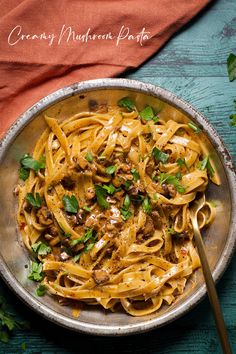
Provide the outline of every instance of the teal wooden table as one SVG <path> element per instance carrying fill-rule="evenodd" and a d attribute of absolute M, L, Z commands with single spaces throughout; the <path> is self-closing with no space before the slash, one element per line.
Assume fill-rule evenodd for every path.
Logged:
<path fill-rule="evenodd" d="M 230 52 L 236 53 L 236 0 L 220 0 L 215 2 L 210 6 L 175 36 L 163 49 L 136 71 L 128 73 L 125 77 L 136 79 L 158 85 L 171 91 L 188 101 L 208 118 L 223 139 L 235 161 L 236 153 L 236 128 L 229 127 L 229 116 L 233 111 L 233 101 L 236 97 L 236 81 L 230 83 L 227 76 L 226 59 Z M 0 343 L 0 353 L 49 353 L 84 353 L 88 354 L 97 353 L 160 353 L 165 354 L 176 353 L 194 353 L 198 354 L 221 353 L 216 331 L 208 300 L 206 299 L 190 313 L 172 324 L 145 334 L 120 338 L 106 338 L 92 337 L 70 332 L 54 325 L 41 318 L 26 307 L 0 282 L 0 292 L 5 294 L 13 309 L 19 316 L 31 323 L 31 329 L 26 331 L 17 331 L 11 338 L 7 345 Z M 236 354 L 236 281 L 235 277 L 236 265 L 236 258 L 235 256 L 217 287 L 232 345 Z M 26 343 L 26 350 L 22 349 L 21 344 Z"/>

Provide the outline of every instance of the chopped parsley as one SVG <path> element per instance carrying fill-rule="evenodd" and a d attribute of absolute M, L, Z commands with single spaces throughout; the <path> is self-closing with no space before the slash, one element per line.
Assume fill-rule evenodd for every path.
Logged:
<path fill-rule="evenodd" d="M 130 210 L 126 210 L 123 206 L 121 209 L 121 214 L 124 221 L 125 219 L 125 221 L 129 219 L 132 215 L 132 212 Z"/>
<path fill-rule="evenodd" d="M 12 312 L 8 307 L 6 300 L 1 294 L 0 297 L 0 341 L 4 343 L 8 343 L 10 336 L 11 332 L 16 329 L 24 329 L 29 328 L 29 324 L 27 322 L 23 321 L 19 321 Z"/>
<path fill-rule="evenodd" d="M 38 282 L 42 280 L 44 276 L 43 271 L 43 267 L 42 263 L 40 263 L 32 261 L 31 264 L 31 271 L 28 277 L 31 280 L 36 281 Z"/>
<path fill-rule="evenodd" d="M 79 204 L 78 203 L 77 199 L 73 194 L 71 197 L 68 195 L 64 195 L 62 199 L 65 211 L 76 214 L 78 211 Z"/>
<path fill-rule="evenodd" d="M 45 256 L 51 252 L 51 247 L 47 245 L 47 244 L 40 241 L 36 243 L 32 246 L 32 250 L 39 255 L 44 256 Z"/>
<path fill-rule="evenodd" d="M 229 118 L 231 119 L 229 120 L 231 120 L 229 124 L 231 125 L 229 126 L 236 126 L 236 114 L 231 114 Z"/>
<path fill-rule="evenodd" d="M 182 194 L 185 192 L 185 188 L 179 183 L 179 179 L 175 176 L 163 173 L 161 173 L 160 176 L 160 184 L 162 185 L 164 183 L 170 184 L 174 186 L 177 191 Z"/>
<path fill-rule="evenodd" d="M 83 253 L 87 253 L 93 248 L 95 244 L 97 239 L 97 235 L 94 235 L 94 230 L 92 229 L 87 229 L 87 230 L 83 237 L 79 239 L 75 239 L 70 242 L 71 247 L 75 246 L 77 244 L 85 243 L 88 241 L 89 241 L 85 246 L 83 250 L 78 254 L 73 257 L 73 262 L 77 262 Z"/>
<path fill-rule="evenodd" d="M 106 199 L 108 191 L 102 186 L 100 185 L 95 185 L 95 190 L 97 201 L 100 207 L 104 208 L 102 209 L 106 209 L 110 208 L 110 204 L 108 203 Z M 113 185 L 112 186 L 115 188 Z"/>
<path fill-rule="evenodd" d="M 20 165 L 26 169 L 31 169 L 37 172 L 38 171 L 41 169 L 45 168 L 45 158 L 43 155 L 38 162 L 38 160 L 36 160 L 28 154 L 25 154 L 20 160 Z"/>
<path fill-rule="evenodd" d="M 182 178 L 182 174 L 179 172 L 177 172 L 176 175 L 175 175 L 178 180 L 181 180 Z"/>
<path fill-rule="evenodd" d="M 19 170 L 19 178 L 23 180 L 24 181 L 26 181 L 27 180 L 29 176 L 30 170 L 23 167 L 22 166 Z"/>
<path fill-rule="evenodd" d="M 167 162 L 169 158 L 169 154 L 167 154 L 163 152 L 156 147 L 154 147 L 152 151 L 152 155 L 154 156 L 155 160 L 159 161 L 163 163 L 166 163 Z"/>
<path fill-rule="evenodd" d="M 95 240 L 96 237 L 93 236 L 93 229 L 91 228 L 89 228 L 85 233 L 82 238 L 78 239 L 71 240 L 70 245 L 73 246 L 74 246 L 79 243 L 85 243 L 89 240 L 93 238 Z"/>
<path fill-rule="evenodd" d="M 136 109 L 136 107 L 132 99 L 128 97 L 124 97 L 118 101 L 118 105 L 119 107 L 123 107 L 125 108 L 130 112 Z"/>
<path fill-rule="evenodd" d="M 36 288 L 36 292 L 37 296 L 41 296 L 40 297 L 45 295 L 47 288 L 45 285 L 41 284 Z"/>
<path fill-rule="evenodd" d="M 36 208 L 40 208 L 42 204 L 42 200 L 39 194 L 40 193 L 36 193 L 35 198 L 32 193 L 27 193 L 25 199 L 26 197 L 26 199 L 32 206 Z"/>
<path fill-rule="evenodd" d="M 142 205 L 143 211 L 146 213 L 151 213 L 152 209 L 152 206 L 149 198 L 147 197 L 146 196 L 143 200 Z"/>
<path fill-rule="evenodd" d="M 117 169 L 117 167 L 115 166 L 110 166 L 105 169 L 106 173 L 106 174 L 111 175 L 115 173 Z"/>
<path fill-rule="evenodd" d="M 39 161 L 36 160 L 28 154 L 25 154 L 20 160 L 21 168 L 20 166 L 19 173 L 19 178 L 23 180 L 23 181 L 27 180 L 29 176 L 30 170 L 31 169 L 37 172 L 41 169 L 45 168 L 45 158 L 46 157 L 42 156 Z"/>
<path fill-rule="evenodd" d="M 86 156 L 85 154 L 85 158 L 88 162 L 92 163 L 90 162 L 93 162 L 93 154 L 92 156 L 91 152 L 87 152 Z"/>
<path fill-rule="evenodd" d="M 123 185 L 126 190 L 128 190 L 132 184 L 132 182 L 128 180 L 126 181 L 125 181 Z"/>
<path fill-rule="evenodd" d="M 198 134 L 199 133 L 203 130 L 202 129 L 193 123 L 191 122 L 188 123 L 189 128 L 191 128 L 194 132 Z"/>
<path fill-rule="evenodd" d="M 232 81 L 236 79 L 236 56 L 232 53 L 230 53 L 227 59 L 227 68 L 228 72 L 229 80 Z"/>
<path fill-rule="evenodd" d="M 124 199 L 123 206 L 125 209 L 129 209 L 129 208 L 131 204 L 130 198 L 128 194 L 127 193 Z"/>
<path fill-rule="evenodd" d="M 131 172 L 133 176 L 133 178 L 135 182 L 139 180 L 140 178 L 140 176 L 137 170 L 135 169 L 131 169 Z"/>
<path fill-rule="evenodd" d="M 95 243 L 96 242 L 92 242 L 92 243 L 87 244 L 84 249 L 83 252 L 86 253 L 87 253 L 94 247 Z"/>
<path fill-rule="evenodd" d="M 146 106 L 140 113 L 140 117 L 145 120 L 148 121 L 152 120 L 154 118 L 154 114 L 153 110 L 151 106 Z"/>
<path fill-rule="evenodd" d="M 179 167 L 182 168 L 184 166 L 189 172 L 189 167 L 188 167 L 186 162 L 185 159 L 186 158 L 178 158 L 176 161 Z"/>
<path fill-rule="evenodd" d="M 158 176 L 153 174 L 152 177 L 151 177 L 154 182 L 156 182 L 158 180 Z"/>
<path fill-rule="evenodd" d="M 108 194 L 112 195 L 117 192 L 121 190 L 120 186 L 119 188 L 115 188 L 113 184 L 110 183 L 109 185 L 103 185 L 102 188 L 106 190 Z"/>
<path fill-rule="evenodd" d="M 124 199 L 123 206 L 122 206 L 120 211 L 123 219 L 126 220 L 127 220 L 132 216 L 132 212 L 129 210 L 130 204 L 131 206 L 131 201 L 129 196 L 127 193 Z"/>
<path fill-rule="evenodd" d="M 210 162 L 209 156 L 208 156 L 203 159 L 203 160 L 199 162 L 198 167 L 201 170 L 207 169 L 208 173 L 209 173 L 210 177 L 214 177 L 213 176 L 215 172 Z"/>
<path fill-rule="evenodd" d="M 90 207 L 86 206 L 84 206 L 83 209 L 84 210 L 87 212 L 91 212 L 91 211 Z"/>

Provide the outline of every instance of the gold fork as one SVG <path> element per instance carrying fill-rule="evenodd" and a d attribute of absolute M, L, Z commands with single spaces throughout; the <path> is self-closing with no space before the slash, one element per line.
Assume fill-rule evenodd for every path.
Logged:
<path fill-rule="evenodd" d="M 202 209 L 205 204 L 205 196 L 203 193 L 200 198 L 195 201 L 193 205 L 190 209 L 190 216 L 193 228 L 195 241 L 198 251 L 204 276 L 207 289 L 208 295 L 213 312 L 216 325 L 217 329 L 220 339 L 223 352 L 227 354 L 231 354 L 232 352 L 224 320 L 219 301 L 217 294 L 215 285 L 206 255 L 204 245 L 199 228 L 197 218 L 198 212 Z"/>

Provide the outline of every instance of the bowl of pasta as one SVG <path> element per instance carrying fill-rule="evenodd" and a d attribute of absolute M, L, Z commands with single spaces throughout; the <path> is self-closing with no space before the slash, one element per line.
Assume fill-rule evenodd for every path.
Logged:
<path fill-rule="evenodd" d="M 191 206 L 201 193 L 205 193 L 207 202 L 198 215 L 198 222 L 202 232 L 210 265 L 215 281 L 219 279 L 228 265 L 235 246 L 236 232 L 235 224 L 236 184 L 232 161 L 224 145 L 214 129 L 205 118 L 190 105 L 171 93 L 159 87 L 128 79 L 99 79 L 75 84 L 59 90 L 42 99 L 22 115 L 9 130 L 2 141 L 0 151 L 0 198 L 2 209 L 0 217 L 0 271 L 3 278 L 12 290 L 29 306 L 43 316 L 57 324 L 81 332 L 98 335 L 124 335 L 146 331 L 162 326 L 178 318 L 194 307 L 207 293 L 196 248 L 189 213 Z"/>

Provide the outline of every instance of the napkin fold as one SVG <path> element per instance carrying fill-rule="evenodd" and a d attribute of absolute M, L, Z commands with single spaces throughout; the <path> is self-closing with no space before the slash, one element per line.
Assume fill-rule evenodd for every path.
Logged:
<path fill-rule="evenodd" d="M 112 77 L 117 76 L 129 69 L 136 68 L 157 51 L 172 35 L 192 18 L 211 1 L 208 0 L 78 0 L 1 0 L 0 25 L 0 137 L 17 118 L 24 111 L 41 98 L 62 87 L 79 81 L 105 77 Z"/>

